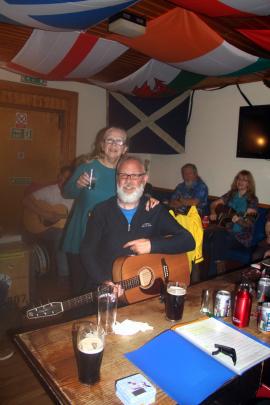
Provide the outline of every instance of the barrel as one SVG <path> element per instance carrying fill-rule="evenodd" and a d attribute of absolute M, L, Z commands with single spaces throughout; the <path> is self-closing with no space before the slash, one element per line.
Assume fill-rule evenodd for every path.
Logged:
<path fill-rule="evenodd" d="M 36 243 L 32 246 L 31 261 L 31 273 L 34 274 L 39 277 L 49 272 L 51 264 L 51 262 L 48 249 L 45 245 L 45 244 L 38 242 L 40 243 Z"/>

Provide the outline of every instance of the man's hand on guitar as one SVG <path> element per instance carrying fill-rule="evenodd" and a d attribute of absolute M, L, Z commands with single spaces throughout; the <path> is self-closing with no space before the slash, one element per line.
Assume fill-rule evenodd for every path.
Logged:
<path fill-rule="evenodd" d="M 116 284 L 111 281 L 106 281 L 103 283 L 114 287 L 114 288 L 117 292 L 119 298 L 120 297 L 124 294 L 124 290 L 120 284 Z"/>
<path fill-rule="evenodd" d="M 213 222 L 217 220 L 217 214 L 215 213 L 211 213 L 209 216 L 209 220 Z"/>
<path fill-rule="evenodd" d="M 127 248 L 129 247 L 132 252 L 137 255 L 149 253 L 151 252 L 151 243 L 149 239 L 136 239 L 138 240 L 129 241 L 122 247 Z"/>
<path fill-rule="evenodd" d="M 253 208 L 248 208 L 245 214 L 245 216 L 250 216 L 248 215 L 255 216 L 257 215 L 257 210 Z"/>
<path fill-rule="evenodd" d="M 239 221 L 240 217 L 237 215 L 233 215 L 231 219 L 233 223 L 237 223 Z"/>

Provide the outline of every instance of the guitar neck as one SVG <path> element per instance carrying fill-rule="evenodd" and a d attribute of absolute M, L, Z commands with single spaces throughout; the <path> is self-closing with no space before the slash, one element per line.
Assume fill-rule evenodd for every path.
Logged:
<path fill-rule="evenodd" d="M 97 293 L 95 292 L 90 292 L 83 295 L 67 300 L 63 301 L 62 306 L 63 304 L 63 310 L 66 311 L 70 310 L 77 307 L 93 302 L 97 299 Z"/>
<path fill-rule="evenodd" d="M 93 302 L 97 300 L 97 293 L 95 290 L 94 292 L 90 292 L 85 294 L 62 302 L 64 312 L 80 306 Z M 119 283 L 124 290 L 128 290 L 129 289 L 134 288 L 140 285 L 140 281 L 138 276 L 134 277 L 126 280 L 124 280 Z"/>
<path fill-rule="evenodd" d="M 126 290 L 134 288 L 140 286 L 140 281 L 139 276 L 137 276 L 124 280 L 120 281 L 119 283 L 124 290 Z"/>

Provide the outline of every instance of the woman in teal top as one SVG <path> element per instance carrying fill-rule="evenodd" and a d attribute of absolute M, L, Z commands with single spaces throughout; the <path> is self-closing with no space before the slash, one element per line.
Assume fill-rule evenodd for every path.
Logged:
<path fill-rule="evenodd" d="M 81 242 L 84 236 L 87 222 L 89 214 L 96 204 L 105 200 L 114 195 L 116 191 L 115 180 L 115 170 L 118 160 L 127 150 L 127 134 L 123 129 L 111 127 L 98 132 L 93 153 L 89 157 L 93 159 L 88 163 L 81 164 L 75 171 L 64 187 L 63 193 L 64 197 L 76 199 L 75 201 L 71 216 L 67 225 L 63 241 L 63 249 L 67 254 L 71 277 L 72 288 L 74 295 L 82 293 L 85 283 L 86 275 L 80 261 L 79 253 Z M 95 186 L 89 187 L 91 175 L 92 168 L 92 176 L 95 180 Z"/>

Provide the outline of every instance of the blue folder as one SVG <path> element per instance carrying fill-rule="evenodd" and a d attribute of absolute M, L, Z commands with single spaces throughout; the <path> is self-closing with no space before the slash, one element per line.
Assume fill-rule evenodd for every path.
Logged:
<path fill-rule="evenodd" d="M 210 395 L 220 388 L 224 384 L 236 377 L 235 373 L 201 350 L 177 333 L 171 330 L 167 330 L 154 338 L 138 349 L 124 355 L 140 369 L 156 384 L 173 399 L 178 403 L 182 405 L 195 405 L 199 404 Z"/>

